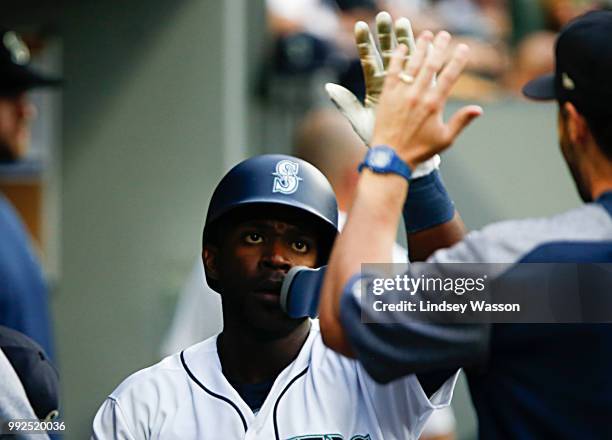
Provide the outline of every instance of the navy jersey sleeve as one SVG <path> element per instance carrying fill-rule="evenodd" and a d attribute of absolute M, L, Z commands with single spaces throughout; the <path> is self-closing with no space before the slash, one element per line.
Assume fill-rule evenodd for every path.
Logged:
<path fill-rule="evenodd" d="M 437 389 L 439 384 L 444 382 L 457 368 L 463 367 L 476 366 L 485 361 L 487 354 L 489 326 L 483 325 L 436 325 L 413 322 L 407 322 L 395 324 L 365 324 L 361 322 L 361 306 L 351 291 L 347 291 L 343 295 L 341 306 L 341 320 L 350 342 L 363 366 L 373 379 L 384 384 L 409 374 L 417 374 L 426 392 Z"/>
<path fill-rule="evenodd" d="M 363 312 L 359 291 L 353 286 L 360 278 L 357 274 L 346 286 L 341 301 L 340 319 L 349 341 L 357 356 L 371 376 L 379 382 L 388 382 L 410 373 L 439 373 L 461 367 L 485 367 L 488 357 L 491 326 L 484 324 L 432 324 L 415 322 L 404 317 L 402 312 L 393 313 L 392 324 L 366 324 L 362 318 Z M 611 228 L 611 220 L 606 210 L 596 204 L 589 204 L 555 217 L 502 222 L 471 233 L 462 241 L 453 247 L 441 250 L 432 255 L 427 263 L 497 263 L 514 264 L 545 243 L 561 240 L 601 240 Z"/>

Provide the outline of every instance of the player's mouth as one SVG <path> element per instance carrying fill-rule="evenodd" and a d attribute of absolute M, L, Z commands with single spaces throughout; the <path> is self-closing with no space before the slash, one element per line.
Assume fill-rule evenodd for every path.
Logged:
<path fill-rule="evenodd" d="M 280 281 L 266 280 L 259 285 L 253 290 L 253 294 L 261 301 L 272 305 L 279 305 L 280 301 L 280 292 L 282 284 Z"/>
<path fill-rule="evenodd" d="M 254 294 L 257 298 L 259 300 L 265 303 L 272 305 L 279 305 L 280 301 L 280 294 L 275 292 L 267 291 L 255 291 Z"/>

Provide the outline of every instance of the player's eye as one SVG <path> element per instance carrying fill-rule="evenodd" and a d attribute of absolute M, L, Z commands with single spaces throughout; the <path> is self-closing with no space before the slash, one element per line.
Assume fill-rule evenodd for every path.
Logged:
<path fill-rule="evenodd" d="M 244 241 L 249 244 L 258 244 L 263 242 L 263 236 L 255 232 L 247 233 L 244 237 Z"/>
<path fill-rule="evenodd" d="M 292 242 L 291 246 L 293 250 L 299 253 L 307 253 L 309 249 L 309 245 L 305 242 L 300 240 L 296 240 Z"/>

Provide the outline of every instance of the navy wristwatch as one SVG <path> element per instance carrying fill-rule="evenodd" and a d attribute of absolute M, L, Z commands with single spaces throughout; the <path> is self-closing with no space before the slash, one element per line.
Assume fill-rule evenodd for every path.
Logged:
<path fill-rule="evenodd" d="M 403 177 L 407 180 L 410 180 L 412 172 L 410 168 L 397 154 L 391 147 L 384 145 L 379 145 L 370 148 L 365 157 L 363 162 L 359 165 L 358 170 L 360 171 L 365 167 L 376 173 L 386 174 L 389 173 L 394 173 Z"/>

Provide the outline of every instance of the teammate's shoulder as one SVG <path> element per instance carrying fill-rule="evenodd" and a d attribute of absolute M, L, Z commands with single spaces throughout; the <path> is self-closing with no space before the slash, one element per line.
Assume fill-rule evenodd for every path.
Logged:
<path fill-rule="evenodd" d="M 180 390 L 180 385 L 187 382 L 185 369 L 183 368 L 181 356 L 183 352 L 187 352 L 198 355 L 210 351 L 211 346 L 216 347 L 216 336 L 193 345 L 180 352 L 166 357 L 157 363 L 153 365 L 135 372 L 126 378 L 109 396 L 116 401 L 120 401 L 128 396 L 145 395 L 149 393 L 156 393 L 163 390 L 170 392 Z"/>
<path fill-rule="evenodd" d="M 439 262 L 486 262 L 511 263 L 517 261 L 524 255 L 540 245 L 557 241 L 579 241 L 612 240 L 612 220 L 605 210 L 599 205 L 590 203 L 553 216 L 496 222 L 486 226 L 480 230 L 472 231 L 458 244 L 450 248 L 441 250 L 435 253 L 433 260 Z"/>
<path fill-rule="evenodd" d="M 522 220 L 510 220 L 494 223 L 483 228 L 481 232 L 486 239 L 496 241 L 512 241 L 523 239 L 536 242 L 559 240 L 595 240 L 612 238 L 612 220 L 606 211 L 600 205 L 593 203 L 588 203 L 562 213 L 546 217 L 520 219 Z"/>

